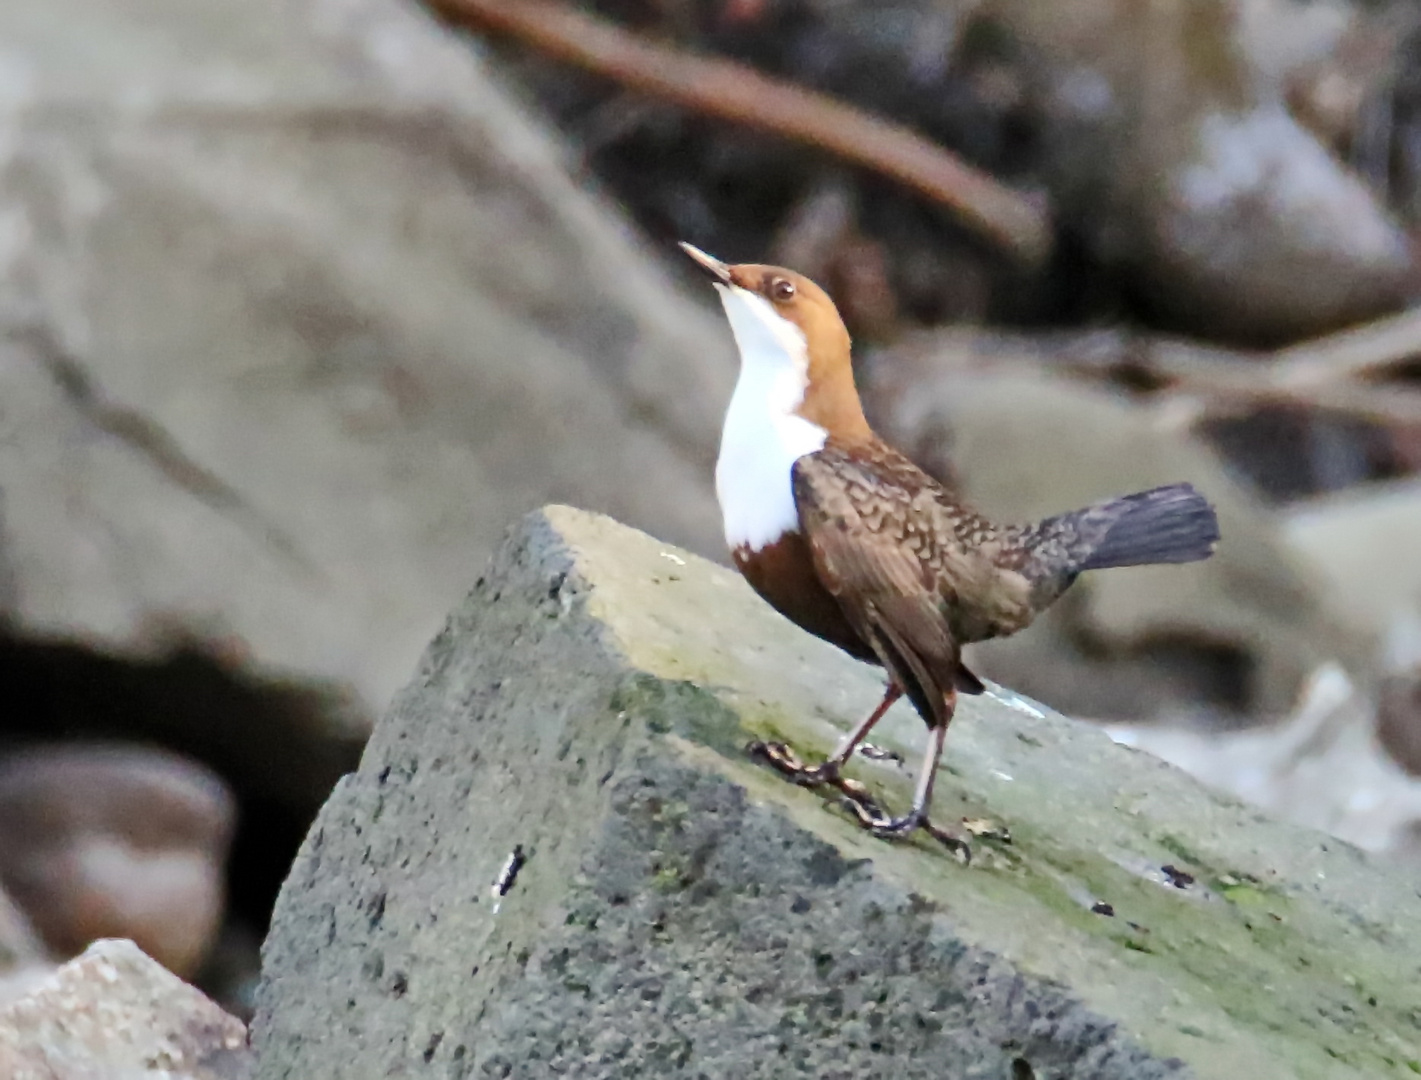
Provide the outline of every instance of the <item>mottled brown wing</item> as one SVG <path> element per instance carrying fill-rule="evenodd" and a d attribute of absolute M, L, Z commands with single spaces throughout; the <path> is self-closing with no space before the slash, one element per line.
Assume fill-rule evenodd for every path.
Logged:
<path fill-rule="evenodd" d="M 903 513 L 909 505 L 891 492 L 875 491 L 857 470 L 847 468 L 832 455 L 812 454 L 800 459 L 793 470 L 794 491 L 800 522 L 822 583 L 839 602 L 851 624 L 907 692 L 924 717 L 944 720 L 945 696 L 965 673 L 960 666 L 960 651 L 949 630 L 935 576 L 921 558 L 901 542 L 901 529 L 883 527 L 885 517 Z"/>

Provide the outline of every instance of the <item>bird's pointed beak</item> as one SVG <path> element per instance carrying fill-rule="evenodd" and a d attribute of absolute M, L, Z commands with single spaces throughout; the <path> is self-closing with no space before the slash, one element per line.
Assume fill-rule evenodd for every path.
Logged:
<path fill-rule="evenodd" d="M 730 267 L 726 264 L 686 242 L 680 242 L 679 246 L 716 284 L 727 285 L 732 284 Z"/>

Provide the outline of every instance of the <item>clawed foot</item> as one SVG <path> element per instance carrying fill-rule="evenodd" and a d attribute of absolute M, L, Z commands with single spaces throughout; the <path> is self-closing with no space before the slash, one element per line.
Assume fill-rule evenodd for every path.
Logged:
<path fill-rule="evenodd" d="M 840 775 L 838 765 L 830 761 L 814 767 L 805 765 L 785 743 L 757 741 L 750 742 L 746 748 L 748 754 L 765 762 L 782 774 L 803 786 L 814 787 L 830 784 L 842 788 L 845 783 L 861 788 L 856 782 L 844 780 Z"/>
<path fill-rule="evenodd" d="M 871 807 L 875 804 L 862 782 L 841 776 L 839 764 L 830 760 L 816 766 L 806 766 L 786 744 L 777 742 L 752 741 L 746 748 L 748 755 L 763 761 L 797 784 L 807 787 L 832 786 L 844 794 L 849 801 Z"/>
<path fill-rule="evenodd" d="M 858 781 L 842 776 L 837 762 L 827 761 L 817 766 L 806 766 L 785 743 L 754 741 L 746 746 L 747 754 L 766 763 L 797 784 L 807 787 L 832 786 L 842 793 L 853 804 L 871 808 L 876 813 L 876 807 L 865 785 Z"/>
<path fill-rule="evenodd" d="M 796 783 L 808 787 L 831 785 L 843 794 L 843 805 L 862 825 L 876 836 L 887 839 L 904 838 L 921 827 L 966 863 L 971 859 L 970 843 L 961 835 L 933 824 L 920 809 L 895 819 L 883 811 L 862 783 L 842 776 L 836 763 L 828 762 L 813 767 L 805 765 L 785 743 L 754 741 L 745 748 L 751 756 L 763 761 Z"/>
<path fill-rule="evenodd" d="M 916 810 L 897 818 L 887 815 L 870 799 L 844 799 L 845 805 L 855 815 L 862 825 L 876 836 L 886 839 L 897 839 L 907 837 L 919 827 L 944 845 L 966 864 L 971 862 L 972 850 L 969 840 L 957 831 L 941 827 L 932 823 L 924 812 Z"/>
<path fill-rule="evenodd" d="M 918 812 L 911 812 L 903 816 L 895 818 L 885 813 L 871 800 L 846 800 L 846 807 L 857 817 L 861 824 L 876 836 L 887 839 L 904 837 L 926 824 L 926 816 Z"/>

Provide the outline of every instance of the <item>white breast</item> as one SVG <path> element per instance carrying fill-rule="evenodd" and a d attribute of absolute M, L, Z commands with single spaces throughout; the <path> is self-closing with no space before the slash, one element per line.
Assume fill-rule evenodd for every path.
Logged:
<path fill-rule="evenodd" d="M 726 538 L 731 548 L 761 549 L 799 526 L 791 482 L 791 469 L 800 456 L 823 449 L 826 431 L 794 413 L 804 399 L 808 378 L 807 346 L 802 332 L 761 297 L 734 286 L 720 286 L 719 290 L 741 354 L 741 369 L 724 424 L 715 480 Z"/>

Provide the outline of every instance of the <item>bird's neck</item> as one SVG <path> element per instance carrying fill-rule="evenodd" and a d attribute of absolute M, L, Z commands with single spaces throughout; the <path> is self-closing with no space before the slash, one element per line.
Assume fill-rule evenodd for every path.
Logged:
<path fill-rule="evenodd" d="M 801 413 L 808 387 L 804 374 L 791 368 L 743 364 L 725 419 L 716 471 L 716 485 L 726 538 L 732 550 L 759 551 L 800 526 L 792 489 L 791 471 L 798 458 L 822 449 L 830 432 Z"/>
<path fill-rule="evenodd" d="M 818 337 L 813 348 L 802 326 L 780 316 L 764 299 L 736 288 L 721 288 L 721 296 L 740 352 L 740 373 L 725 419 L 715 481 L 726 537 L 732 550 L 758 551 L 800 527 L 790 474 L 797 459 L 822 449 L 830 436 L 854 440 L 871 436 L 853 384 L 846 331 L 828 341 Z"/>
<path fill-rule="evenodd" d="M 869 441 L 874 437 L 863 411 L 862 404 L 855 385 L 845 343 L 845 356 L 829 361 L 811 355 L 808 370 L 808 378 L 802 400 L 796 410 L 798 415 L 821 428 L 837 441 L 850 444 Z"/>

